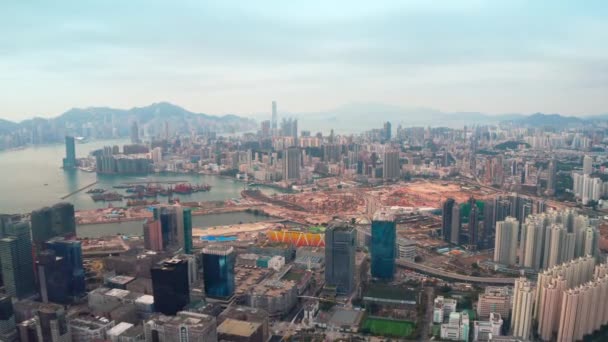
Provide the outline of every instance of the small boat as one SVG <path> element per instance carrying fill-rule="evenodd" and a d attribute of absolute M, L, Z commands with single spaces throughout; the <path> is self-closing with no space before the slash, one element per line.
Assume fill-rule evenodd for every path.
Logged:
<path fill-rule="evenodd" d="M 86 193 L 93 194 L 101 194 L 105 192 L 107 190 L 101 189 L 91 189 L 87 191 L 86 192 Z"/>

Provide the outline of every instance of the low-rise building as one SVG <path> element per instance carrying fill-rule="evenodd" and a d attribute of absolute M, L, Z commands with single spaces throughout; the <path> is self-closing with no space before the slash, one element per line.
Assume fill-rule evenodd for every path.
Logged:
<path fill-rule="evenodd" d="M 262 330 L 262 337 L 263 341 L 267 341 L 269 337 L 269 315 L 265 310 L 257 308 L 253 308 L 245 306 L 237 306 L 231 305 L 222 312 L 217 316 L 217 321 L 218 325 L 222 324 L 224 320 L 228 319 L 232 319 L 241 321 L 254 322 L 260 323 Z"/>
<path fill-rule="evenodd" d="M 499 313 L 501 316 L 508 319 L 511 307 L 511 296 L 508 288 L 496 287 L 487 287 L 484 293 L 479 296 L 477 307 L 477 314 L 479 318 L 485 319 L 489 318 L 491 313 Z"/>
<path fill-rule="evenodd" d="M 404 260 L 410 261 L 414 261 L 414 260 L 417 255 L 417 249 L 416 242 L 412 240 L 401 238 L 397 238 L 397 246 L 398 258 Z"/>
<path fill-rule="evenodd" d="M 501 330 L 503 325 L 503 321 L 500 314 L 496 313 L 490 313 L 488 321 L 474 321 L 474 334 L 473 341 L 489 341 L 491 336 L 501 336 Z"/>
<path fill-rule="evenodd" d="M 90 315 L 86 314 L 87 315 L 79 315 L 70 319 L 69 322 L 73 342 L 89 342 L 97 339 L 102 340 L 106 339 L 106 332 L 115 326 L 115 322 L 103 317 Z"/>
<path fill-rule="evenodd" d="M 278 316 L 286 314 L 293 308 L 297 301 L 298 292 L 295 281 L 270 279 L 252 287 L 249 293 L 249 305 L 250 307 L 263 309 L 268 312 L 270 316 Z"/>
<path fill-rule="evenodd" d="M 468 313 L 464 312 L 452 312 L 449 316 L 448 322 L 441 324 L 441 333 L 440 337 L 444 339 L 456 341 L 469 341 L 469 333 L 470 325 Z"/>
<path fill-rule="evenodd" d="M 433 318 L 433 323 L 443 323 L 445 319 L 447 319 L 451 313 L 456 311 L 457 302 L 455 299 L 445 298 L 443 296 L 439 296 L 434 299 Z"/>
<path fill-rule="evenodd" d="M 200 342 L 218 342 L 217 336 L 216 323 L 215 318 L 207 315 L 182 311 L 173 316 L 166 316 L 161 314 L 157 314 L 144 322 L 144 332 L 146 341 L 181 342 L 181 341 Z"/>
<path fill-rule="evenodd" d="M 258 322 L 252 322 L 227 318 L 217 327 L 218 339 L 223 340 L 237 342 L 265 342 L 262 324 Z"/>

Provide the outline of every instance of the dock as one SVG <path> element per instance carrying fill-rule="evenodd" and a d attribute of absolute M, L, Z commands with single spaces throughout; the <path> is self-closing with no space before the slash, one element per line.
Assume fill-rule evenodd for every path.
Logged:
<path fill-rule="evenodd" d="M 62 197 L 59 198 L 62 200 L 63 200 L 75 194 L 93 186 L 97 184 L 99 182 L 97 181 L 94 182 L 89 184 L 74 191 Z"/>

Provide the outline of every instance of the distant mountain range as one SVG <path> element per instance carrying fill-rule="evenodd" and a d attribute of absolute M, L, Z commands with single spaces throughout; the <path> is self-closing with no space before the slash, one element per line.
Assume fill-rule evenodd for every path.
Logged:
<path fill-rule="evenodd" d="M 292 116 L 298 118 L 301 129 L 310 130 L 314 132 L 321 130 L 326 131 L 332 128 L 341 133 L 352 133 L 381 127 L 384 121 L 390 121 L 395 129 L 400 123 L 403 127 L 416 126 L 440 126 L 456 128 L 461 128 L 465 125 L 484 125 L 504 123 L 512 123 L 520 126 L 535 127 L 567 127 L 590 124 L 595 122 L 608 120 L 608 114 L 579 117 L 540 113 L 530 114 L 507 114 L 493 115 L 477 112 L 455 112 L 449 113 L 430 108 L 418 107 L 403 107 L 374 103 L 353 103 L 330 110 L 321 112 L 295 113 L 286 113 L 281 116 Z"/>
<path fill-rule="evenodd" d="M 234 115 L 217 116 L 200 113 L 195 113 L 167 102 L 161 102 L 142 107 L 136 107 L 129 109 L 118 109 L 105 107 L 74 108 L 54 118 L 35 118 L 22 121 L 18 123 L 0 119 L 0 135 L 5 135 L 18 133 L 22 135 L 28 134 L 37 136 L 38 141 L 31 141 L 35 143 L 44 143 L 62 139 L 65 134 L 81 135 L 88 130 L 93 130 L 96 137 L 109 137 L 113 135 L 128 136 L 131 123 L 135 121 L 139 124 L 140 128 L 147 127 L 152 131 L 162 129 L 163 123 L 168 122 L 172 130 L 184 131 L 188 132 L 192 129 L 199 131 L 228 132 L 236 132 L 247 131 L 257 128 L 255 120 Z"/>
<path fill-rule="evenodd" d="M 22 121 L 18 123 L 0 119 L 0 125 L 5 126 L 26 125 L 32 122 L 41 121 L 54 121 L 58 123 L 74 124 L 98 121 L 113 117 L 121 120 L 127 118 L 132 120 L 136 120 L 140 123 L 144 124 L 156 119 L 169 120 L 203 120 L 215 122 L 234 123 L 241 123 L 250 124 L 255 122 L 250 119 L 241 117 L 234 115 L 228 115 L 218 116 L 192 112 L 181 107 L 167 102 L 159 102 L 143 107 L 136 107 L 129 109 L 118 109 L 106 107 L 73 108 L 56 117 L 47 119 L 41 118 L 35 118 Z"/>

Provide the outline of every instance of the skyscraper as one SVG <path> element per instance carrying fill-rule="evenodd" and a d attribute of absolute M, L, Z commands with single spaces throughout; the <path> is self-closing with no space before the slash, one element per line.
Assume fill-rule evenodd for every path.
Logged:
<path fill-rule="evenodd" d="M 296 147 L 292 147 L 284 150 L 283 160 L 283 164 L 284 180 L 296 180 L 300 179 L 301 150 Z"/>
<path fill-rule="evenodd" d="M 495 213 L 495 200 L 491 199 L 484 201 L 483 214 L 483 230 L 481 236 L 481 242 L 482 248 L 493 248 L 494 244 L 495 229 L 496 221 L 494 221 Z"/>
<path fill-rule="evenodd" d="M 549 162 L 547 172 L 547 194 L 551 196 L 555 194 L 556 190 L 557 176 L 557 163 L 556 161 L 553 157 Z"/>
<path fill-rule="evenodd" d="M 178 244 L 177 235 L 177 215 L 175 210 L 171 207 L 160 207 L 160 214 L 161 230 L 163 249 L 165 249 L 169 246 L 173 246 Z"/>
<path fill-rule="evenodd" d="M 476 201 L 472 196 L 469 200 L 470 210 L 468 220 L 468 228 L 469 240 L 468 242 L 472 249 L 478 249 L 479 239 L 479 209 Z"/>
<path fill-rule="evenodd" d="M 10 296 L 20 299 L 27 297 L 35 293 L 35 286 L 30 227 L 27 222 L 16 222 L 9 225 L 4 238 L 0 239 L 0 261 L 5 289 L 5 293 Z"/>
<path fill-rule="evenodd" d="M 534 220 L 528 220 L 522 227 L 520 247 L 520 266 L 533 269 L 538 271 L 542 265 L 543 237 L 544 231 L 543 226 Z"/>
<path fill-rule="evenodd" d="M 455 203 L 452 209 L 452 218 L 451 229 L 450 234 L 451 234 L 450 238 L 450 242 L 454 244 L 459 245 L 460 244 L 460 240 L 461 220 L 460 205 L 457 203 Z"/>
<path fill-rule="evenodd" d="M 387 141 L 391 140 L 392 135 L 391 128 L 392 127 L 390 121 L 389 123 L 388 121 L 384 123 L 383 130 L 383 137 L 385 141 Z"/>
<path fill-rule="evenodd" d="M 587 155 L 585 155 L 583 159 L 583 175 L 588 175 L 592 174 L 593 170 L 593 159 L 591 156 Z"/>
<path fill-rule="evenodd" d="M 399 155 L 399 151 L 385 151 L 383 159 L 383 179 L 396 179 L 400 178 L 400 171 Z"/>
<path fill-rule="evenodd" d="M 139 136 L 139 129 L 137 121 L 133 121 L 131 126 L 130 135 L 131 143 L 136 144 L 141 142 Z"/>
<path fill-rule="evenodd" d="M 162 251 L 163 249 L 162 233 L 160 220 L 156 219 L 146 219 L 143 224 L 144 240 L 144 247 L 149 250 L 158 251 Z"/>
<path fill-rule="evenodd" d="M 64 258 L 56 255 L 55 251 L 48 249 L 38 253 L 37 265 L 38 283 L 42 302 L 45 303 L 51 302 L 61 304 L 67 304 L 71 301 L 68 295 L 69 289 L 70 276 L 69 268 L 65 266 L 66 262 Z"/>
<path fill-rule="evenodd" d="M 220 245 L 213 245 L 205 247 L 202 252 L 204 285 L 206 294 L 211 297 L 227 298 L 233 295 L 235 287 L 234 268 L 236 259 L 233 247 Z"/>
<path fill-rule="evenodd" d="M 349 224 L 340 222 L 336 223 L 330 225 L 325 232 L 325 280 L 327 285 L 335 286 L 338 294 L 345 295 L 349 295 L 354 288 L 355 270 L 356 234 L 355 228 Z"/>
<path fill-rule="evenodd" d="M 515 217 L 507 217 L 506 221 L 500 221 L 496 223 L 496 238 L 494 254 L 494 262 L 505 265 L 515 265 L 517 256 L 517 249 L 519 229 L 519 223 Z"/>
<path fill-rule="evenodd" d="M 291 146 L 297 146 L 298 130 L 298 120 L 293 118 L 283 118 L 281 124 L 281 135 L 285 137 L 292 137 L 293 139 L 293 145 Z M 288 147 L 290 146 L 285 146 Z"/>
<path fill-rule="evenodd" d="M 276 101 L 272 101 L 272 134 L 275 135 L 277 134 L 278 125 L 277 110 L 277 105 Z"/>
<path fill-rule="evenodd" d="M 394 275 L 395 266 L 396 232 L 396 224 L 394 216 L 386 212 L 381 211 L 376 213 L 371 225 L 371 273 L 372 277 L 384 280 L 392 280 Z"/>
<path fill-rule="evenodd" d="M 66 169 L 73 169 L 77 166 L 75 150 L 75 141 L 74 137 L 70 136 L 66 136 L 65 138 L 66 156 L 63 160 L 63 168 Z"/>
<path fill-rule="evenodd" d="M 49 240 L 58 236 L 70 238 L 76 236 L 76 227 L 74 210 L 74 206 L 70 203 L 62 202 L 49 207 L 44 207 L 40 209 L 32 211 L 31 216 L 31 228 L 32 240 L 36 250 L 41 250 L 45 248 L 44 244 Z"/>
<path fill-rule="evenodd" d="M 193 243 L 192 238 L 192 213 L 190 208 L 183 208 L 183 225 L 184 243 L 183 248 L 185 254 L 192 254 Z"/>
<path fill-rule="evenodd" d="M 442 235 L 445 242 L 451 242 L 451 234 L 453 218 L 453 208 L 456 204 L 454 198 L 449 198 L 443 203 L 442 210 Z"/>
<path fill-rule="evenodd" d="M 67 296 L 73 299 L 77 299 L 85 295 L 86 290 L 85 277 L 83 263 L 81 242 L 76 240 L 67 240 L 61 237 L 60 237 L 49 240 L 46 244 L 48 249 L 53 250 L 57 256 L 64 258 L 63 266 L 66 270 L 66 274 L 68 274 L 69 279 Z"/>
<path fill-rule="evenodd" d="M 12 342 L 17 340 L 17 336 L 16 325 L 14 312 L 11 297 L 7 296 L 0 296 L 0 341 Z"/>
<path fill-rule="evenodd" d="M 185 307 L 190 301 L 190 291 L 188 271 L 188 261 L 174 258 L 164 260 L 156 266 L 151 269 L 152 281 L 154 300 L 154 304 L 156 311 L 160 312 L 167 315 L 174 315 Z"/>
<path fill-rule="evenodd" d="M 532 326 L 532 313 L 535 296 L 535 289 L 531 282 L 523 276 L 515 281 L 513 300 L 513 305 L 511 323 L 511 331 L 513 336 L 519 338 L 526 340 L 530 337 Z"/>

